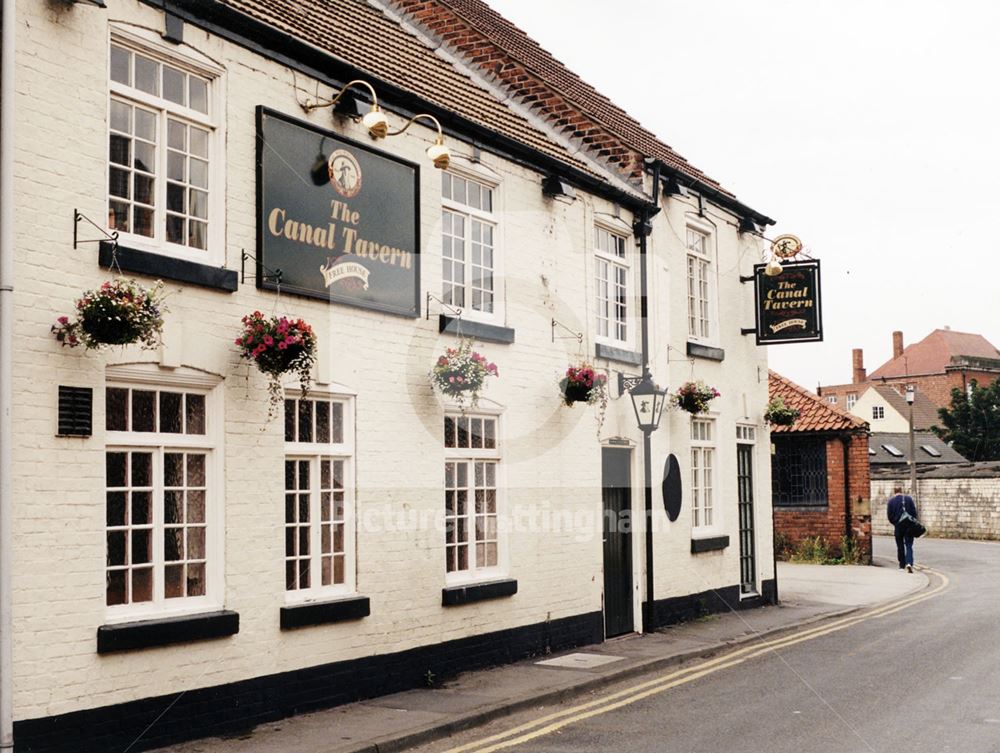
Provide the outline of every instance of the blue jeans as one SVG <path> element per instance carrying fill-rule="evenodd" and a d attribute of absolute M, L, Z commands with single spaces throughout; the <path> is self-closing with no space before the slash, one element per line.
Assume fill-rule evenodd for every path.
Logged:
<path fill-rule="evenodd" d="M 908 535 L 904 535 L 899 526 L 896 526 L 894 530 L 895 538 L 897 549 L 897 557 L 900 569 L 908 565 L 913 566 L 913 536 Z"/>

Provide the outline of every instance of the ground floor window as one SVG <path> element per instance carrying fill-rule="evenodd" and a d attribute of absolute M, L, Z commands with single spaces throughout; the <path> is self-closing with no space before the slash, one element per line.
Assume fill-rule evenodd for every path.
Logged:
<path fill-rule="evenodd" d="M 775 441 L 775 453 L 772 458 L 772 491 L 773 503 L 777 506 L 824 506 L 828 504 L 827 488 L 826 443 L 823 439 L 803 439 Z"/>
<path fill-rule="evenodd" d="M 500 546 L 498 526 L 498 467 L 500 456 L 497 438 L 497 417 L 480 415 L 448 415 L 444 420 L 445 475 L 446 572 L 473 575 L 500 567 Z"/>

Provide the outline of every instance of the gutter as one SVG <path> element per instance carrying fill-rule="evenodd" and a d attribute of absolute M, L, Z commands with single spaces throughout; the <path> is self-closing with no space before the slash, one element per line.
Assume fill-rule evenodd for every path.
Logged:
<path fill-rule="evenodd" d="M 13 432 L 11 411 L 12 403 L 13 278 L 14 264 L 14 188 L 13 183 L 15 114 L 15 52 L 16 30 L 15 0 L 2 0 L 2 30 L 0 34 L 0 161 L 0 750 L 13 750 L 12 609 L 12 487 L 11 480 Z"/>
<path fill-rule="evenodd" d="M 654 193 L 658 196 L 660 191 L 659 178 L 662 171 L 663 177 L 672 178 L 682 185 L 704 196 L 720 206 L 731 211 L 738 216 L 751 219 L 758 225 L 774 225 L 776 221 L 744 204 L 730 195 L 675 168 L 658 159 L 646 161 L 647 172 L 652 172 L 654 176 Z"/>

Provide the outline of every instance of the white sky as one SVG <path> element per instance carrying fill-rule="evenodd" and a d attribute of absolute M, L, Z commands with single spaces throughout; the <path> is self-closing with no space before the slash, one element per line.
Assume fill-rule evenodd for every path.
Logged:
<path fill-rule="evenodd" d="M 770 366 L 806 387 L 850 381 L 851 348 L 863 347 L 869 373 L 891 357 L 891 331 L 901 329 L 908 345 L 940 326 L 979 334 L 1000 345 L 1000 264 L 997 260 L 1000 86 L 1000 3 L 966 0 L 942 2 L 883 0 L 794 1 L 678 0 L 487 0 L 491 6 L 523 29 L 551 53 L 745 203 L 779 221 L 764 234 L 795 233 L 822 263 L 825 342 L 769 347 Z M 751 322 L 728 322 L 727 326 L 753 326 Z"/>

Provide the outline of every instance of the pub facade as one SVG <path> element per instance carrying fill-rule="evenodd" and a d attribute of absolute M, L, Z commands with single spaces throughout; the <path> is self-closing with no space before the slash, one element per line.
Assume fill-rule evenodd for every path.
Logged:
<path fill-rule="evenodd" d="M 538 63 L 507 52 L 488 76 L 463 37 L 445 35 L 461 18 L 450 2 L 107 0 L 103 3 L 4 3 L 4 106 L 14 112 L 0 164 L 13 184 L 3 216 L 12 316 L 0 324 L 0 352 L 9 353 L 9 396 L 0 441 L 9 452 L 0 518 L 9 565 L 0 577 L 0 614 L 10 671 L 0 679 L 1 735 L 30 751 L 145 749 L 423 684 L 429 671 L 437 677 L 658 627 L 707 612 L 774 602 L 766 354 L 742 329 L 754 320 L 753 269 L 763 253 L 758 230 L 770 223 L 648 134 L 636 137 L 611 119 L 583 123 L 587 92 L 562 89 L 556 67 L 538 74 L 537 97 L 565 98 L 540 111 L 514 89 L 506 71 Z M 160 321 L 154 343 L 115 344 L 91 327 L 75 330 L 73 317 L 122 277 L 136 282 L 125 294 Z M 720 393 L 697 412 L 668 406 L 648 431 L 640 431 L 632 389 L 647 368 L 660 401 L 690 382 Z M 569 367 L 590 367 L 606 386 L 606 398 L 567 405 L 564 381 Z M 303 347 L 312 342 L 308 392 L 293 371 L 265 371 L 264 351 Z M 440 367 L 465 346 L 485 377 L 475 402 Z M 478 25 L 477 49 L 495 54 L 488 25 Z M 553 124 L 575 102 L 573 133 Z M 275 320 L 281 337 L 253 329 Z"/>

